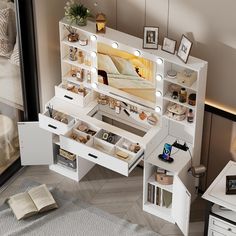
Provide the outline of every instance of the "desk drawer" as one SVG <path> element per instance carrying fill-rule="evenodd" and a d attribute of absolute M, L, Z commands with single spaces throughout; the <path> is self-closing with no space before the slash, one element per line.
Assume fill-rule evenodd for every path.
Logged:
<path fill-rule="evenodd" d="M 69 131 L 74 124 L 75 122 L 75 119 L 72 117 L 68 115 L 66 115 L 66 116 L 68 120 L 68 124 L 66 124 L 62 122 L 55 119 L 49 117 L 48 112 L 47 110 L 45 113 L 41 114 L 39 114 L 39 126 L 44 129 L 50 132 L 57 134 L 57 135 L 64 134 Z"/>
<path fill-rule="evenodd" d="M 83 96 L 83 95 L 79 93 L 75 93 L 68 90 L 62 87 L 62 84 L 58 85 L 60 86 L 55 86 L 55 96 L 66 101 L 79 106 L 82 107 L 84 107 L 88 105 L 93 99 L 93 93 L 90 89 L 86 89 L 87 91 L 87 92 L 86 96 Z"/>
<path fill-rule="evenodd" d="M 225 236 L 225 234 L 222 234 L 216 231 L 209 229 L 208 234 L 208 236 Z"/>
<path fill-rule="evenodd" d="M 211 215 L 210 214 L 209 221 L 209 230 L 213 230 L 224 235 L 231 236 L 235 235 L 236 236 L 236 226 L 225 221 Z"/>
<path fill-rule="evenodd" d="M 61 148 L 66 150 L 79 156 L 85 159 L 105 167 L 121 174 L 128 176 L 135 166 L 138 164 L 142 157 L 143 152 L 139 152 L 139 156 L 135 155 L 129 157 L 129 161 L 127 161 L 120 159 L 116 156 L 116 152 L 120 150 L 119 148 L 114 145 L 107 143 L 102 140 L 98 139 L 95 137 L 90 137 L 86 144 L 84 144 L 72 139 L 71 136 L 74 131 L 70 130 L 66 135 L 60 135 L 60 142 Z"/>

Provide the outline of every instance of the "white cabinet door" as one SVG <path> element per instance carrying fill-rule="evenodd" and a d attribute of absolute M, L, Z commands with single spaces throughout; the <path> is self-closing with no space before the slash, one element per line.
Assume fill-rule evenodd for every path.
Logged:
<path fill-rule="evenodd" d="M 172 216 L 179 228 L 180 228 L 184 235 L 188 235 L 189 227 L 190 208 L 191 202 L 191 195 L 183 183 L 178 176 L 174 176 L 173 189 L 173 193 L 172 212 Z"/>
<path fill-rule="evenodd" d="M 46 131 L 41 128 L 39 128 L 39 122 L 18 122 L 18 128 L 19 138 L 20 148 L 21 164 L 24 165 L 46 165 L 53 164 L 53 153 L 52 138 L 52 134 Z"/>

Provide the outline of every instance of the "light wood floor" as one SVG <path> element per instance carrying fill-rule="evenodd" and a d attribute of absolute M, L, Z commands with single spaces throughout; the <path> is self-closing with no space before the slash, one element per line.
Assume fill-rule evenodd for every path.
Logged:
<path fill-rule="evenodd" d="M 25 180 L 32 180 L 50 185 L 56 186 L 60 189 L 71 193 L 71 195 L 78 198 L 118 217 L 126 219 L 131 222 L 145 226 L 154 231 L 166 236 L 173 236 L 182 235 L 181 232 L 176 225 L 170 223 L 142 211 L 142 180 L 143 170 L 137 166 L 128 178 L 109 170 L 99 166 L 95 166 L 79 183 L 62 176 L 50 170 L 45 166 L 36 166 L 34 167 L 26 167 L 10 184 L 0 195 L 0 205 L 5 198 L 9 196 L 19 188 Z M 204 223 L 200 220 L 204 220 L 204 202 L 199 198 L 195 203 L 194 201 L 192 208 L 191 221 L 196 221 L 190 223 L 190 232 L 189 236 L 203 236 Z"/>

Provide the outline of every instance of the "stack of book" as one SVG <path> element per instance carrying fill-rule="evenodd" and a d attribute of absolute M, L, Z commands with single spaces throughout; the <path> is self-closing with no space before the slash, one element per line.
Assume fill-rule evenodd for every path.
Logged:
<path fill-rule="evenodd" d="M 57 164 L 62 165 L 64 167 L 66 167 L 74 171 L 76 171 L 76 155 L 65 150 L 61 149 L 59 149 L 59 154 L 57 154 Z"/>
<path fill-rule="evenodd" d="M 155 186 L 149 183 L 148 184 L 148 199 L 147 197 L 148 202 L 153 203 L 154 205 L 155 199 Z"/>

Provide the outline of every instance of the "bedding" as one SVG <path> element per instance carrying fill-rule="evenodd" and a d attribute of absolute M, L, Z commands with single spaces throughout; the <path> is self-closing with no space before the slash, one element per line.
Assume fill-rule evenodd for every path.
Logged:
<path fill-rule="evenodd" d="M 114 63 L 116 67 L 120 73 L 121 74 L 125 75 L 138 76 L 137 72 L 136 72 L 134 67 L 130 61 L 120 57 L 115 56 L 111 56 L 111 58 Z"/>
<path fill-rule="evenodd" d="M 155 85 L 149 81 L 146 80 L 141 77 L 137 76 L 128 75 L 120 74 L 119 75 L 113 74 L 109 74 L 108 72 L 108 82 L 110 86 L 120 89 L 128 88 L 135 89 L 142 89 L 146 88 L 151 89 L 155 89 Z"/>
<path fill-rule="evenodd" d="M 119 72 L 111 59 L 108 55 L 98 53 L 98 70 L 102 70 L 108 72 L 106 73 L 119 74 Z"/>
<path fill-rule="evenodd" d="M 23 107 L 22 89 L 21 82 L 20 67 L 17 66 L 11 63 L 10 63 L 9 59 L 2 57 L 0 57 L 0 101 L 3 102 L 8 103 L 8 105 L 11 105 L 17 107 Z"/>

